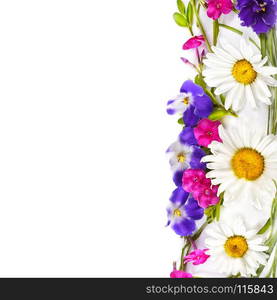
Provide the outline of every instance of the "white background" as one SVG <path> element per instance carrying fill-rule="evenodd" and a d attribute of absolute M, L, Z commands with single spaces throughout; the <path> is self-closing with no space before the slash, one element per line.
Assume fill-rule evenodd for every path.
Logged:
<path fill-rule="evenodd" d="M 0 276 L 69 276 L 114 277 L 168 276 L 171 269 L 172 260 L 179 254 L 180 239 L 169 229 L 165 228 L 166 220 L 165 208 L 173 186 L 165 152 L 166 148 L 176 137 L 179 127 L 165 112 L 167 100 L 176 94 L 182 82 L 188 78 L 188 70 L 180 60 L 181 46 L 185 40 L 185 30 L 175 25 L 171 18 L 177 3 L 173 0 L 116 0 L 95 1 L 81 0 L 0 0 Z"/>

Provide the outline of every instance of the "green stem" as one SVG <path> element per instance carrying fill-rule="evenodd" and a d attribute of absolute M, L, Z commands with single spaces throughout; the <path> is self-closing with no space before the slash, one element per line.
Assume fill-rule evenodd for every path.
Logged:
<path fill-rule="evenodd" d="M 277 67 L 277 61 L 276 57 L 277 45 L 276 32 L 276 28 L 274 28 L 268 33 L 269 37 L 267 40 L 267 45 L 266 49 L 268 50 L 268 54 L 269 60 L 273 66 Z M 272 99 L 272 104 L 270 108 L 271 113 L 270 116 L 270 133 L 274 134 L 275 135 L 276 134 L 277 118 L 277 88 L 275 87 L 271 87 Z M 277 79 L 277 77 L 275 74 L 274 78 Z"/>
<path fill-rule="evenodd" d="M 272 203 L 270 220 L 270 233 L 268 238 L 266 242 L 265 241 L 265 245 L 269 247 L 267 251 L 266 252 L 270 255 L 274 249 L 274 248 L 276 245 L 277 239 L 277 232 L 275 233 L 274 233 L 276 217 L 277 209 L 277 197 L 275 197 Z M 260 275 L 263 271 L 265 267 L 265 265 L 261 265 L 257 271 L 257 277 L 261 276 Z M 277 251 L 277 247 L 276 247 L 275 258 L 274 257 L 275 264 L 276 265 L 272 267 L 269 274 L 266 275 L 269 276 L 270 276 L 272 268 L 274 267 L 276 270 Z M 267 221 L 267 222 L 263 227 L 258 233 L 259 235 L 263 230 L 264 232 L 268 229 L 265 228 L 268 227 L 268 223 L 269 221 Z"/>
<path fill-rule="evenodd" d="M 185 271 L 183 270 L 185 270 L 185 266 L 184 261 L 185 253 L 189 253 L 188 252 L 190 248 L 190 244 L 186 238 L 185 236 L 184 238 L 185 244 L 182 249 L 180 260 L 180 265 L 179 270 Z"/>
<path fill-rule="evenodd" d="M 267 251 L 268 254 L 272 254 L 271 253 L 276 244 L 277 238 L 277 234 L 276 232 L 266 244 L 269 248 Z"/>
<path fill-rule="evenodd" d="M 272 267 L 272 278 L 276 278 L 276 274 L 277 260 L 277 246 L 275 249 L 275 254 Z"/>
<path fill-rule="evenodd" d="M 220 96 L 220 99 L 223 105 L 225 104 L 226 99 L 224 95 L 222 93 Z"/>
<path fill-rule="evenodd" d="M 208 224 L 207 220 L 206 222 L 202 224 L 202 225 L 198 230 L 192 237 L 192 238 L 194 241 L 198 239 L 201 234 Z"/>
<path fill-rule="evenodd" d="M 231 31 L 238 34 L 242 36 L 243 34 L 243 32 L 235 28 L 225 24 L 219 23 L 219 27 L 221 27 Z M 260 49 L 259 45 L 251 38 L 249 40 L 259 49 Z"/>
<path fill-rule="evenodd" d="M 266 55 L 268 56 L 270 64 L 276 67 L 277 66 L 277 62 L 276 55 L 277 49 L 276 28 L 273 28 L 267 35 L 263 35 L 262 38 L 264 40 L 265 54 Z M 277 88 L 275 87 L 271 87 L 272 99 L 272 104 L 269 109 L 269 120 L 268 133 L 276 134 L 277 120 Z M 274 78 L 277 79 L 277 77 L 275 74 Z"/>
<path fill-rule="evenodd" d="M 276 278 L 276 274 L 277 262 L 277 247 L 275 247 L 275 252 L 271 268 L 270 268 L 268 273 L 267 274 L 266 276 L 265 274 L 265 278 Z"/>
<path fill-rule="evenodd" d="M 225 111 L 226 111 L 225 107 L 219 103 L 217 99 L 213 93 L 213 92 L 206 88 L 204 89 L 206 94 L 210 97 L 214 105 L 220 108 Z M 232 111 L 233 110 L 228 110 L 228 114 L 232 116 L 237 117 L 237 114 Z"/>
<path fill-rule="evenodd" d="M 263 234 L 268 230 L 271 225 L 271 218 L 269 218 L 265 225 L 259 230 L 258 234 Z"/>
<path fill-rule="evenodd" d="M 216 21 L 213 21 L 213 45 L 216 46 L 217 44 L 218 37 L 219 33 L 219 25 L 218 20 L 214 20 Z"/>
<path fill-rule="evenodd" d="M 206 94 L 208 94 L 208 95 L 211 99 L 213 103 L 217 106 L 223 107 L 222 106 L 217 100 L 213 93 L 208 89 L 205 89 Z"/>
<path fill-rule="evenodd" d="M 184 257 L 188 254 L 191 248 L 194 243 L 199 237 L 208 224 L 208 222 L 206 222 L 202 224 L 202 225 L 194 235 L 190 237 L 184 237 L 184 241 L 185 243 L 182 249 L 181 254 L 180 261 L 180 265 L 179 270 L 180 270 L 184 271 L 185 269 Z"/>
<path fill-rule="evenodd" d="M 220 199 L 218 203 L 217 205 L 216 203 L 216 207 L 215 216 L 216 220 L 219 221 L 220 217 L 220 209 L 223 202 L 223 194 L 220 195 Z"/>
<path fill-rule="evenodd" d="M 277 196 L 274 197 L 271 208 L 270 219 L 271 226 L 270 229 L 270 233 L 266 242 L 267 245 L 270 245 L 272 241 L 276 242 L 277 237 L 276 233 L 274 236 L 275 222 L 276 217 L 277 203 Z"/>
<path fill-rule="evenodd" d="M 194 36 L 194 32 L 193 31 L 192 26 L 189 26 L 188 28 L 190 32 L 191 36 Z"/>
<path fill-rule="evenodd" d="M 260 38 L 261 52 L 263 59 L 267 54 L 267 38 L 266 34 L 260 34 L 259 37 Z M 269 134 L 272 130 L 272 117 L 273 119 L 272 112 L 273 112 L 271 107 L 269 105 L 268 109 L 268 113 L 267 128 L 267 133 Z"/>
<path fill-rule="evenodd" d="M 196 18 L 197 23 L 205 40 L 207 47 L 209 52 L 213 52 L 211 48 L 210 42 L 209 41 L 204 27 L 202 23 L 199 15 L 199 11 L 196 7 L 196 2 L 195 0 L 191 0 L 191 3 L 193 8 L 194 14 Z"/>
<path fill-rule="evenodd" d="M 261 47 L 261 52 L 263 59 L 266 55 L 266 50 L 267 52 L 266 47 L 266 36 L 265 34 L 261 34 L 259 35 Z"/>

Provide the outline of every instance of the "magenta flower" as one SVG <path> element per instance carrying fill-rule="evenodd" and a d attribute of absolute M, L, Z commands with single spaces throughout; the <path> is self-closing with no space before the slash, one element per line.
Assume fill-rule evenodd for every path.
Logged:
<path fill-rule="evenodd" d="M 210 206 L 215 205 L 219 202 L 219 197 L 217 196 L 218 186 L 212 186 L 210 181 L 210 183 L 206 185 L 200 185 L 194 190 L 193 195 L 195 199 L 196 200 L 197 200 L 199 206 L 203 208 L 206 208 Z"/>
<path fill-rule="evenodd" d="M 208 6 L 207 13 L 208 17 L 212 18 L 213 20 L 217 20 L 221 15 L 222 14 L 227 14 L 231 12 L 233 8 L 233 5 L 231 0 L 208 0 Z"/>
<path fill-rule="evenodd" d="M 173 270 L 170 274 L 170 278 L 192 278 L 192 274 L 179 270 Z"/>
<path fill-rule="evenodd" d="M 189 50 L 194 49 L 197 58 L 198 64 L 202 63 L 203 57 L 204 57 L 206 53 L 206 49 L 205 40 L 202 34 L 198 36 L 195 36 L 189 39 L 185 42 L 183 46 L 183 50 Z M 197 66 L 193 63 L 191 62 L 187 59 L 183 57 L 181 58 L 183 62 L 197 69 Z"/>
<path fill-rule="evenodd" d="M 190 193 L 191 193 L 200 186 L 206 185 L 209 184 L 210 181 L 207 179 L 204 171 L 200 169 L 187 169 L 183 174 L 182 181 L 182 185 L 184 190 Z"/>
<path fill-rule="evenodd" d="M 208 147 L 211 142 L 214 141 L 222 142 L 218 132 L 218 127 L 222 124 L 218 121 L 212 121 L 208 119 L 202 119 L 194 129 L 194 135 L 197 141 L 200 146 Z"/>
<path fill-rule="evenodd" d="M 185 50 L 194 49 L 199 47 L 205 43 L 205 39 L 204 39 L 203 35 L 198 35 L 200 36 L 195 36 L 186 41 L 183 46 L 183 50 Z"/>
<path fill-rule="evenodd" d="M 188 169 L 183 173 L 182 182 L 182 186 L 184 190 L 192 194 L 194 199 L 197 201 L 199 206 L 203 208 L 206 208 L 219 202 L 219 197 L 217 196 L 218 186 L 213 186 L 210 179 L 206 178 L 206 175 L 204 171 L 200 169 Z"/>
<path fill-rule="evenodd" d="M 206 255 L 208 254 L 204 253 L 210 249 L 203 249 L 205 250 L 197 249 L 193 251 L 188 255 L 184 257 L 184 261 L 185 263 L 189 262 L 193 262 L 193 265 L 197 265 L 205 263 L 210 256 L 211 255 Z"/>

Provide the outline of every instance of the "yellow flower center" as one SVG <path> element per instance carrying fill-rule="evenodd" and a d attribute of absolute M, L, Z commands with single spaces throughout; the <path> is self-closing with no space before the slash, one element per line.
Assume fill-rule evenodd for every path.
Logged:
<path fill-rule="evenodd" d="M 224 246 L 224 247 L 226 254 L 230 256 L 230 257 L 237 258 L 243 257 L 245 253 L 246 253 L 248 249 L 248 245 L 246 239 L 242 236 L 233 236 L 228 238 Z"/>
<path fill-rule="evenodd" d="M 264 2 L 259 5 L 260 7 L 260 9 L 255 12 L 261 12 L 259 11 L 265 12 L 266 10 L 266 8 L 265 8 L 267 4 L 268 3 Z"/>
<path fill-rule="evenodd" d="M 189 104 L 189 97 L 187 97 L 183 99 L 184 104 L 187 105 Z"/>
<path fill-rule="evenodd" d="M 231 161 L 231 165 L 233 170 L 235 174 L 238 178 L 243 178 L 250 181 L 253 181 L 259 178 L 263 173 L 265 165 L 264 160 L 264 158 L 260 153 L 253 149 L 249 148 L 241 148 L 236 152 Z"/>
<path fill-rule="evenodd" d="M 232 72 L 233 77 L 237 80 L 236 81 L 245 85 L 252 84 L 250 83 L 254 82 L 257 76 L 257 73 L 250 62 L 244 59 L 236 62 L 233 67 Z"/>
<path fill-rule="evenodd" d="M 186 157 L 184 153 L 179 153 L 181 154 L 178 154 L 177 158 L 178 162 L 183 163 L 185 162 Z"/>
<path fill-rule="evenodd" d="M 175 209 L 173 213 L 173 215 L 177 217 L 181 217 L 182 215 L 181 211 L 179 210 L 181 209 Z"/>

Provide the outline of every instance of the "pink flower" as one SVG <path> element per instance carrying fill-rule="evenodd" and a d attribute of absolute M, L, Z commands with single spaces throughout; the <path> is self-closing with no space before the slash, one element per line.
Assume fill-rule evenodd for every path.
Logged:
<path fill-rule="evenodd" d="M 206 49 L 205 40 L 202 34 L 198 36 L 195 36 L 186 41 L 183 46 L 183 50 L 187 50 L 194 49 L 195 51 L 196 56 L 198 65 L 199 64 L 202 63 L 202 60 L 206 53 Z M 195 64 L 191 62 L 187 59 L 186 58 L 182 57 L 183 62 L 190 65 L 197 69 L 197 67 Z"/>
<path fill-rule="evenodd" d="M 201 34 L 200 36 L 195 36 L 186 41 L 183 46 L 183 50 L 187 50 L 197 48 L 205 43 L 205 39 L 204 38 Z"/>
<path fill-rule="evenodd" d="M 170 274 L 170 278 L 192 278 L 192 274 L 179 270 L 173 270 Z"/>
<path fill-rule="evenodd" d="M 222 142 L 218 132 L 218 128 L 221 123 L 218 121 L 212 121 L 208 119 L 202 119 L 194 129 L 194 135 L 197 141 L 200 146 L 208 147 L 211 142 L 214 141 Z"/>
<path fill-rule="evenodd" d="M 199 206 L 203 208 L 206 208 L 210 206 L 215 205 L 219 202 L 219 197 L 217 196 L 218 186 L 212 186 L 210 181 L 210 183 L 205 185 L 200 185 L 195 189 L 193 193 L 193 197 L 197 200 Z"/>
<path fill-rule="evenodd" d="M 197 249 L 193 251 L 188 255 L 184 257 L 184 261 L 185 263 L 189 262 L 193 262 L 193 265 L 197 265 L 205 263 L 210 256 L 211 255 L 206 255 L 208 254 L 204 253 L 210 249 L 203 249 L 205 250 Z"/>
<path fill-rule="evenodd" d="M 227 14 L 231 12 L 233 8 L 233 5 L 231 0 L 208 0 L 208 4 L 207 15 L 214 20 L 218 19 L 221 15 L 223 12 L 223 14 Z"/>
<path fill-rule="evenodd" d="M 207 179 L 204 171 L 200 169 L 187 169 L 183 174 L 182 181 L 182 185 L 184 190 L 190 193 L 191 193 L 199 186 L 205 185 L 210 183 L 209 182 L 208 179 Z"/>
<path fill-rule="evenodd" d="M 188 169 L 183 173 L 182 182 L 182 186 L 184 190 L 192 194 L 194 198 L 198 203 L 199 207 L 206 208 L 219 202 L 219 197 L 217 196 L 218 186 L 212 186 L 211 180 L 207 178 L 206 179 L 206 175 L 204 171 L 200 169 Z"/>

